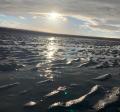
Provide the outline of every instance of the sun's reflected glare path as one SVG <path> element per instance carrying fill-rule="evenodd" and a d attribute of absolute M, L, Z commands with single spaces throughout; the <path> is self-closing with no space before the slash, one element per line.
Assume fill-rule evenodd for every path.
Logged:
<path fill-rule="evenodd" d="M 54 43 L 55 38 L 53 37 L 52 37 L 48 39 L 47 52 L 46 59 L 47 57 L 48 61 L 52 62 L 50 61 L 54 60 L 55 56 L 54 58 L 54 55 L 58 48 L 57 49 L 56 43 Z"/>
<path fill-rule="evenodd" d="M 48 79 L 53 79 L 55 74 L 56 73 L 52 73 L 55 72 L 50 68 L 52 68 L 52 64 L 54 63 L 52 63 L 55 59 L 56 61 L 56 59 L 55 55 L 58 49 L 58 46 L 56 42 L 55 44 L 55 37 L 49 37 L 51 38 L 47 38 L 46 43 L 47 41 L 46 45 L 45 56 L 44 54 L 46 62 L 44 63 L 39 63 L 35 66 L 39 68 L 39 71 L 43 74 L 41 75 L 40 73 L 40 76 L 46 77 Z"/>

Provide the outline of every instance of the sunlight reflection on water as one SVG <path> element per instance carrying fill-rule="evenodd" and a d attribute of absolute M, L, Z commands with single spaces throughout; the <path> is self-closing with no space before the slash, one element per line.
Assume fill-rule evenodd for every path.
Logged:
<path fill-rule="evenodd" d="M 52 62 L 52 60 L 55 60 L 55 56 L 54 56 L 58 49 L 58 45 L 57 47 L 56 43 L 54 43 L 55 37 L 50 37 L 52 38 L 48 38 L 49 44 L 48 42 L 47 49 L 47 53 L 46 57 L 49 62 Z M 50 69 L 46 70 L 45 69 L 45 74 L 46 72 L 45 77 L 52 79 L 53 79 L 53 73 L 51 72 L 53 72 L 51 68 L 51 64 L 50 63 L 48 68 Z"/>
<path fill-rule="evenodd" d="M 42 69 L 43 73 L 44 73 L 43 76 L 44 77 L 48 78 L 49 79 L 53 79 L 54 77 L 53 70 L 50 68 L 52 67 L 51 62 L 54 60 L 56 60 L 55 53 L 57 52 L 58 48 L 57 43 L 54 42 L 55 38 L 56 37 L 51 37 L 47 39 L 48 44 L 47 42 L 46 47 L 46 55 L 45 56 L 48 64 L 45 66 L 46 67 Z M 42 66 L 42 65 L 41 64 L 41 66 Z"/>

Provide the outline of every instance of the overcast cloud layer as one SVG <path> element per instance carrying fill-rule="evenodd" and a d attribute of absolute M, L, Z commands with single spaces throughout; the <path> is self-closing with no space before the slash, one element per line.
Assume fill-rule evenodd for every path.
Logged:
<path fill-rule="evenodd" d="M 44 31 L 49 31 L 49 27 L 52 27 L 49 24 L 47 28 L 47 24 L 45 21 L 44 14 L 49 13 L 52 11 L 55 11 L 60 13 L 69 21 L 62 26 L 62 29 L 65 28 L 62 32 L 61 27 L 57 28 L 56 27 L 58 26 L 53 26 L 51 32 L 64 33 L 77 34 L 86 35 L 87 31 L 88 35 L 92 35 L 94 33 L 95 36 L 111 36 L 119 38 L 120 32 L 120 0 L 0 0 L 0 15 L 3 16 L 7 16 L 5 20 L 1 19 L 0 21 L 0 25 L 4 27 L 7 22 L 8 26 L 8 27 L 12 27 L 10 22 L 13 22 L 15 25 L 13 27 L 18 27 L 19 29 L 22 24 L 26 29 L 34 29 L 35 31 L 35 28 Z M 9 17 L 12 17 L 19 17 L 18 21 L 16 18 L 16 21 L 9 20 Z M 29 19 L 27 18 L 31 19 L 29 23 L 25 22 L 25 19 Z M 24 23 L 22 20 L 22 23 L 19 19 L 24 20 Z M 44 24 L 42 23 L 46 23 L 46 25 Z M 70 28 L 71 26 L 71 29 L 67 29 Z M 77 24 L 78 26 L 75 25 Z"/>

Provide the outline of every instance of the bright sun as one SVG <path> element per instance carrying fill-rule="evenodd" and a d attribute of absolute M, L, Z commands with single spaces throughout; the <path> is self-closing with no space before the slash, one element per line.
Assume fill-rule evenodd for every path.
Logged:
<path fill-rule="evenodd" d="M 59 19 L 61 16 L 59 13 L 55 12 L 52 12 L 48 14 L 49 18 L 55 20 Z"/>

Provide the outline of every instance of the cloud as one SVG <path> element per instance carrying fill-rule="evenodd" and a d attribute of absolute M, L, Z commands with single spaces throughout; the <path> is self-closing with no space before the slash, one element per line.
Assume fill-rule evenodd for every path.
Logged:
<path fill-rule="evenodd" d="M 51 11 L 55 10 L 64 14 L 74 15 L 78 15 L 91 16 L 96 17 L 109 18 L 107 17 L 114 18 L 119 17 L 120 7 L 119 9 L 120 0 L 51 0 L 53 1 L 47 0 L 3 0 L 0 1 L 0 6 L 1 12 L 4 12 L 14 14 L 19 14 L 23 13 L 27 14 L 31 12 L 46 13 L 50 12 Z"/>
<path fill-rule="evenodd" d="M 6 25 L 12 28 L 20 28 L 18 27 L 23 25 L 22 24 L 18 22 L 14 21 L 10 21 L 4 20 L 5 21 L 1 20 L 0 21 L 0 26 L 5 27 L 6 27 Z"/>
<path fill-rule="evenodd" d="M 37 19 L 37 16 L 32 16 L 32 19 Z"/>
<path fill-rule="evenodd" d="M 119 32 L 120 30 L 120 19 L 119 21 L 120 15 L 120 7 L 119 9 L 120 4 L 120 0 L 51 0 L 53 1 L 49 0 L 0 0 L 0 13 L 7 15 L 19 16 L 21 19 L 25 19 L 27 15 L 28 16 L 32 16 L 32 19 L 37 20 L 38 18 L 42 20 L 40 21 L 43 21 L 44 16 L 49 13 L 49 12 L 54 11 L 61 13 L 65 18 L 63 18 L 63 20 L 67 21 L 67 18 L 72 17 L 80 21 L 85 21 L 84 26 L 92 30 L 100 30 L 106 32 L 110 31 L 115 32 Z M 35 24 L 37 24 L 36 22 Z"/>
<path fill-rule="evenodd" d="M 25 18 L 26 17 L 20 16 L 19 17 L 19 18 L 24 20 Z"/>

